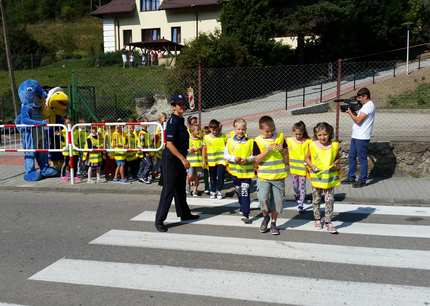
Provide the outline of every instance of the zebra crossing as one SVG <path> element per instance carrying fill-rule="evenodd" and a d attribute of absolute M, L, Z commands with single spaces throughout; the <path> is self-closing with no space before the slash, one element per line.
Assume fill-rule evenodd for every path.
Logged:
<path fill-rule="evenodd" d="M 133 226 L 134 230 L 115 228 L 88 242 L 90 248 L 123 248 L 142 251 L 161 250 L 174 253 L 177 257 L 167 262 L 160 257 L 159 264 L 143 262 L 125 262 L 95 258 L 62 258 L 31 276 L 30 281 L 50 283 L 137 290 L 167 294 L 171 293 L 189 297 L 208 297 L 220 299 L 218 305 L 223 305 L 223 299 L 273 304 L 314 305 L 323 302 L 333 305 L 428 305 L 430 301 L 430 278 L 425 279 L 430 273 L 430 227 L 428 220 L 422 225 L 399 222 L 400 218 L 415 218 L 421 220 L 430 217 L 430 207 L 345 204 L 335 204 L 335 210 L 341 214 L 335 224 L 339 227 L 339 236 L 333 236 L 326 232 L 314 230 L 311 219 L 294 214 L 294 207 L 288 204 L 284 211 L 292 218 L 278 218 L 278 224 L 282 230 L 281 236 L 273 237 L 268 234 L 257 235 L 260 219 L 256 218 L 252 224 L 243 224 L 237 212 L 238 203 L 230 198 L 216 201 L 203 198 L 189 198 L 189 204 L 198 212 L 207 209 L 198 221 L 182 222 L 171 212 L 165 224 L 184 223 L 177 232 L 173 228 L 167 233 L 154 232 L 153 225 L 155 211 L 147 210 L 130 219 L 128 226 Z M 182 266 L 178 260 L 191 254 L 205 254 L 222 257 L 226 264 L 222 267 L 211 265 Z M 346 275 L 338 278 L 324 277 L 328 273 L 321 273 L 327 265 L 345 267 L 352 266 L 365 271 L 376 271 L 379 277 Z M 299 261 L 305 269 L 315 269 L 315 276 L 310 277 L 309 271 L 300 275 L 289 273 L 271 266 Z M 264 266 L 258 272 L 246 268 L 239 270 L 228 264 L 228 259 L 239 256 L 244 261 L 250 259 Z M 345 220 L 346 216 L 365 215 L 384 219 L 382 223 L 370 220 L 354 222 Z M 359 245 L 344 245 L 335 241 L 345 235 L 353 241 L 358 237 L 365 241 Z M 383 247 L 376 247 L 368 241 L 381 241 L 385 239 L 393 239 L 399 243 Z M 414 240 L 415 247 L 406 248 L 400 243 L 405 240 Z M 234 230 L 230 236 L 216 231 L 221 228 Z M 408 278 L 392 280 L 390 276 L 404 274 Z M 291 238 L 299 233 L 305 242 Z M 320 237 L 330 238 L 329 242 L 319 241 Z M 413 282 L 414 278 L 423 278 L 425 281 Z M 218 209 L 229 208 L 229 213 Z"/>

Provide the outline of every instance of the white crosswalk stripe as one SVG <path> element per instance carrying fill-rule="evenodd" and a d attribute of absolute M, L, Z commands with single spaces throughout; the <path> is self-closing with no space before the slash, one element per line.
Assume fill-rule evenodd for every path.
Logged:
<path fill-rule="evenodd" d="M 29 279 L 36 280 L 49 281 L 72 284 L 102 286 L 118 288 L 189 294 L 215 297 L 230 298 L 252 301 L 272 303 L 306 305 L 314 305 L 321 302 L 321 298 L 330 293 L 330 305 L 337 305 L 424 305 L 430 298 L 430 288 L 357 282 L 345 282 L 330 280 L 314 279 L 257 273 L 204 269 L 200 269 L 166 266 L 65 259 L 62 259 L 33 276 Z M 310 293 L 303 297 L 303 288 Z"/>
<path fill-rule="evenodd" d="M 333 223 L 341 233 L 350 234 L 387 236 L 400 237 L 423 238 L 430 239 L 430 226 L 420 225 L 410 225 L 388 224 L 370 223 L 350 222 L 334 221 Z M 244 224 L 238 216 L 220 215 L 201 215 L 200 220 L 182 222 L 192 224 L 220 226 L 245 227 L 250 228 L 257 228 L 261 222 L 261 218 L 252 224 Z M 315 231 L 314 226 L 312 221 L 301 219 L 296 219 L 278 218 L 278 227 L 290 230 Z M 146 211 L 130 220 L 132 221 L 140 221 L 153 222 L 155 219 L 155 211 Z M 177 223 L 181 223 L 180 219 L 170 214 L 165 222 L 168 224 Z"/>
<path fill-rule="evenodd" d="M 205 252 L 267 257 L 302 260 L 351 264 L 430 270 L 430 251 L 386 249 L 330 245 L 310 243 L 303 243 L 254 239 L 179 234 L 113 230 L 90 242 L 90 244 L 121 246 L 164 249 Z"/>
<path fill-rule="evenodd" d="M 327 303 L 334 305 L 425 305 L 430 303 L 430 285 L 415 285 L 410 282 L 393 282 L 382 275 L 376 280 L 370 277 L 357 282 L 353 275 L 345 280 L 320 277 L 306 277 L 265 273 L 264 268 L 261 273 L 246 271 L 235 271 L 231 268 L 207 268 L 177 265 L 174 260 L 158 264 L 141 262 L 133 263 L 93 258 L 77 259 L 69 259 L 63 258 L 30 277 L 30 280 L 55 283 L 173 293 L 222 299 L 231 299 L 278 304 L 317 305 L 330 294 Z M 344 245 L 315 241 L 305 242 L 289 241 L 282 232 L 280 239 L 264 239 L 264 234 L 259 239 L 201 234 L 173 233 L 160 233 L 152 231 L 156 211 L 145 211 L 130 220 L 139 222 L 131 223 L 139 226 L 140 230 L 125 230 L 113 229 L 88 243 L 95 248 L 110 247 L 159 250 L 175 252 L 180 251 L 177 256 L 187 256 L 191 252 L 205 254 L 221 254 L 225 256 L 238 256 L 261 259 L 266 265 L 271 263 L 270 259 L 277 260 L 322 263 L 333 265 L 356 265 L 358 270 L 362 268 L 394 271 L 401 274 L 403 270 L 412 273 L 430 273 L 430 252 L 427 248 L 421 249 L 387 248 Z M 413 239 L 430 239 L 430 225 L 392 224 L 336 221 L 340 234 L 358 235 L 373 239 L 406 237 Z M 356 214 L 373 214 L 389 218 L 393 216 L 414 217 L 429 217 L 430 208 L 405 206 L 336 204 L 336 212 L 350 212 Z M 244 224 L 238 215 L 221 215 L 201 215 L 200 219 L 189 223 L 185 228 L 189 231 L 207 226 L 235 227 L 244 232 L 257 232 L 261 219 L 250 225 Z M 306 232 L 315 231 L 312 220 L 279 218 L 278 225 L 288 231 L 297 230 Z M 190 205 L 210 208 L 225 207 L 238 208 L 238 201 L 227 199 L 212 201 L 205 199 L 194 198 L 189 200 Z M 172 212 L 165 224 L 181 222 Z M 286 210 L 292 210 L 296 207 L 287 207 Z"/>
<path fill-rule="evenodd" d="M 13 304 L 5 303 L 1 303 L 0 301 L 0 306 L 26 306 L 24 305 Z"/>
<path fill-rule="evenodd" d="M 348 213 L 372 215 L 386 215 L 411 217 L 415 216 L 420 217 L 430 217 L 430 207 L 399 206 L 379 205 L 363 204 L 335 203 L 335 213 Z M 187 197 L 187 202 L 190 206 L 219 207 L 238 208 L 239 204 L 236 199 L 231 199 L 213 200 L 202 197 Z M 296 204 L 293 202 L 286 202 L 287 207 L 284 210 L 296 210 Z M 259 208 L 259 204 L 256 200 L 251 203 L 251 208 L 255 209 Z M 305 208 L 311 209 L 311 205 L 305 205 Z"/>

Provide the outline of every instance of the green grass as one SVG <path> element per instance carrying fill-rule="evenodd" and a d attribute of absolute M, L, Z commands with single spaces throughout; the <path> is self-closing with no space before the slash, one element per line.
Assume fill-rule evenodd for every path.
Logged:
<path fill-rule="evenodd" d="M 85 96 L 80 100 L 82 104 L 89 103 L 92 107 L 96 104 L 96 113 L 99 118 L 109 117 L 113 112 L 118 116 L 131 116 L 135 111 L 135 99 L 155 94 L 169 94 L 169 91 L 167 79 L 169 70 L 162 67 L 148 67 L 142 68 L 124 69 L 120 66 L 98 67 L 88 67 L 86 59 L 81 60 L 72 60 L 64 61 L 47 66 L 32 70 L 26 70 L 16 71 L 16 75 L 17 87 L 23 81 L 30 78 L 40 81 L 42 85 L 53 86 L 68 86 L 72 81 L 72 72 L 74 76 L 74 81 L 77 86 L 88 86 L 94 88 L 95 92 L 95 100 Z M 8 75 L 6 71 L 0 71 L 0 96 L 7 105 L 10 105 L 9 82 Z M 78 111 L 88 112 L 87 105 L 78 105 Z"/>
<path fill-rule="evenodd" d="M 430 84 L 420 84 L 415 91 L 408 91 L 396 96 L 390 97 L 389 100 L 389 106 L 392 108 L 430 108 Z"/>

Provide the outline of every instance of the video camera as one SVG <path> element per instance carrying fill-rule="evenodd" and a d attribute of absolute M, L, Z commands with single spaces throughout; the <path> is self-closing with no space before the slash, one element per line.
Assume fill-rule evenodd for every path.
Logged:
<path fill-rule="evenodd" d="M 334 102 L 341 103 L 340 106 L 340 108 L 341 112 L 345 112 L 349 109 L 355 114 L 361 109 L 362 105 L 360 101 L 356 100 L 356 96 L 346 99 L 338 99 L 334 100 Z"/>

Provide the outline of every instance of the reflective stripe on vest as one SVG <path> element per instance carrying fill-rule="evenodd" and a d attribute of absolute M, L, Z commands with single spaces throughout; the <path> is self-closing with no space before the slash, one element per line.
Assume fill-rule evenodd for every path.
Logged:
<path fill-rule="evenodd" d="M 245 142 L 239 142 L 233 138 L 229 138 L 227 142 L 227 147 L 229 155 L 243 159 L 247 159 L 252 156 L 253 150 L 253 145 L 254 141 L 251 139 L 249 139 Z M 255 178 L 255 170 L 253 162 L 248 162 L 242 165 L 234 162 L 228 162 L 228 166 L 227 169 L 230 174 L 240 179 L 251 178 Z"/>
<path fill-rule="evenodd" d="M 258 166 L 257 174 L 259 179 L 268 180 L 279 180 L 284 179 L 288 176 L 287 172 L 287 168 L 284 162 L 282 153 L 279 151 L 273 151 L 268 153 L 261 163 Z M 258 136 L 255 140 L 261 152 L 265 152 L 268 146 L 273 145 L 282 145 L 284 142 L 284 137 L 283 133 L 279 133 L 275 139 L 265 139 L 261 136 Z"/>
<path fill-rule="evenodd" d="M 90 152 L 89 155 L 89 162 L 92 164 L 98 164 L 102 162 L 102 154 L 99 152 Z M 93 149 L 97 149 L 102 147 L 101 142 L 101 137 L 97 138 L 97 139 L 93 137 L 90 135 L 88 138 L 90 141 Z"/>
<path fill-rule="evenodd" d="M 224 151 L 226 142 L 226 136 L 222 134 L 216 137 L 210 134 L 209 135 L 205 135 L 204 140 L 205 146 L 206 144 L 207 158 L 208 166 L 213 167 L 219 164 L 224 165 L 225 165 L 224 155 Z"/>
<path fill-rule="evenodd" d="M 190 164 L 190 167 L 197 167 L 201 168 L 203 166 L 202 155 L 202 151 L 200 150 L 199 151 L 192 153 L 188 153 L 187 158 Z M 195 139 L 192 137 L 190 137 L 189 142 L 189 149 L 202 149 L 203 143 L 202 139 L 198 139 L 200 138 Z"/>
<path fill-rule="evenodd" d="M 307 168 L 304 166 L 306 154 L 308 153 L 310 141 L 309 139 L 305 140 L 302 144 L 293 138 L 289 137 L 287 140 L 289 159 L 289 167 L 290 173 L 295 175 L 306 176 L 307 172 Z"/>
<path fill-rule="evenodd" d="M 334 165 L 339 149 L 339 142 L 333 142 L 329 148 L 320 147 L 317 143 L 311 142 L 309 146 L 309 150 L 312 164 L 320 170 L 317 172 L 310 172 L 310 180 L 313 187 L 323 189 L 329 189 L 338 186 L 340 183 L 339 178 L 338 171 Z"/>

